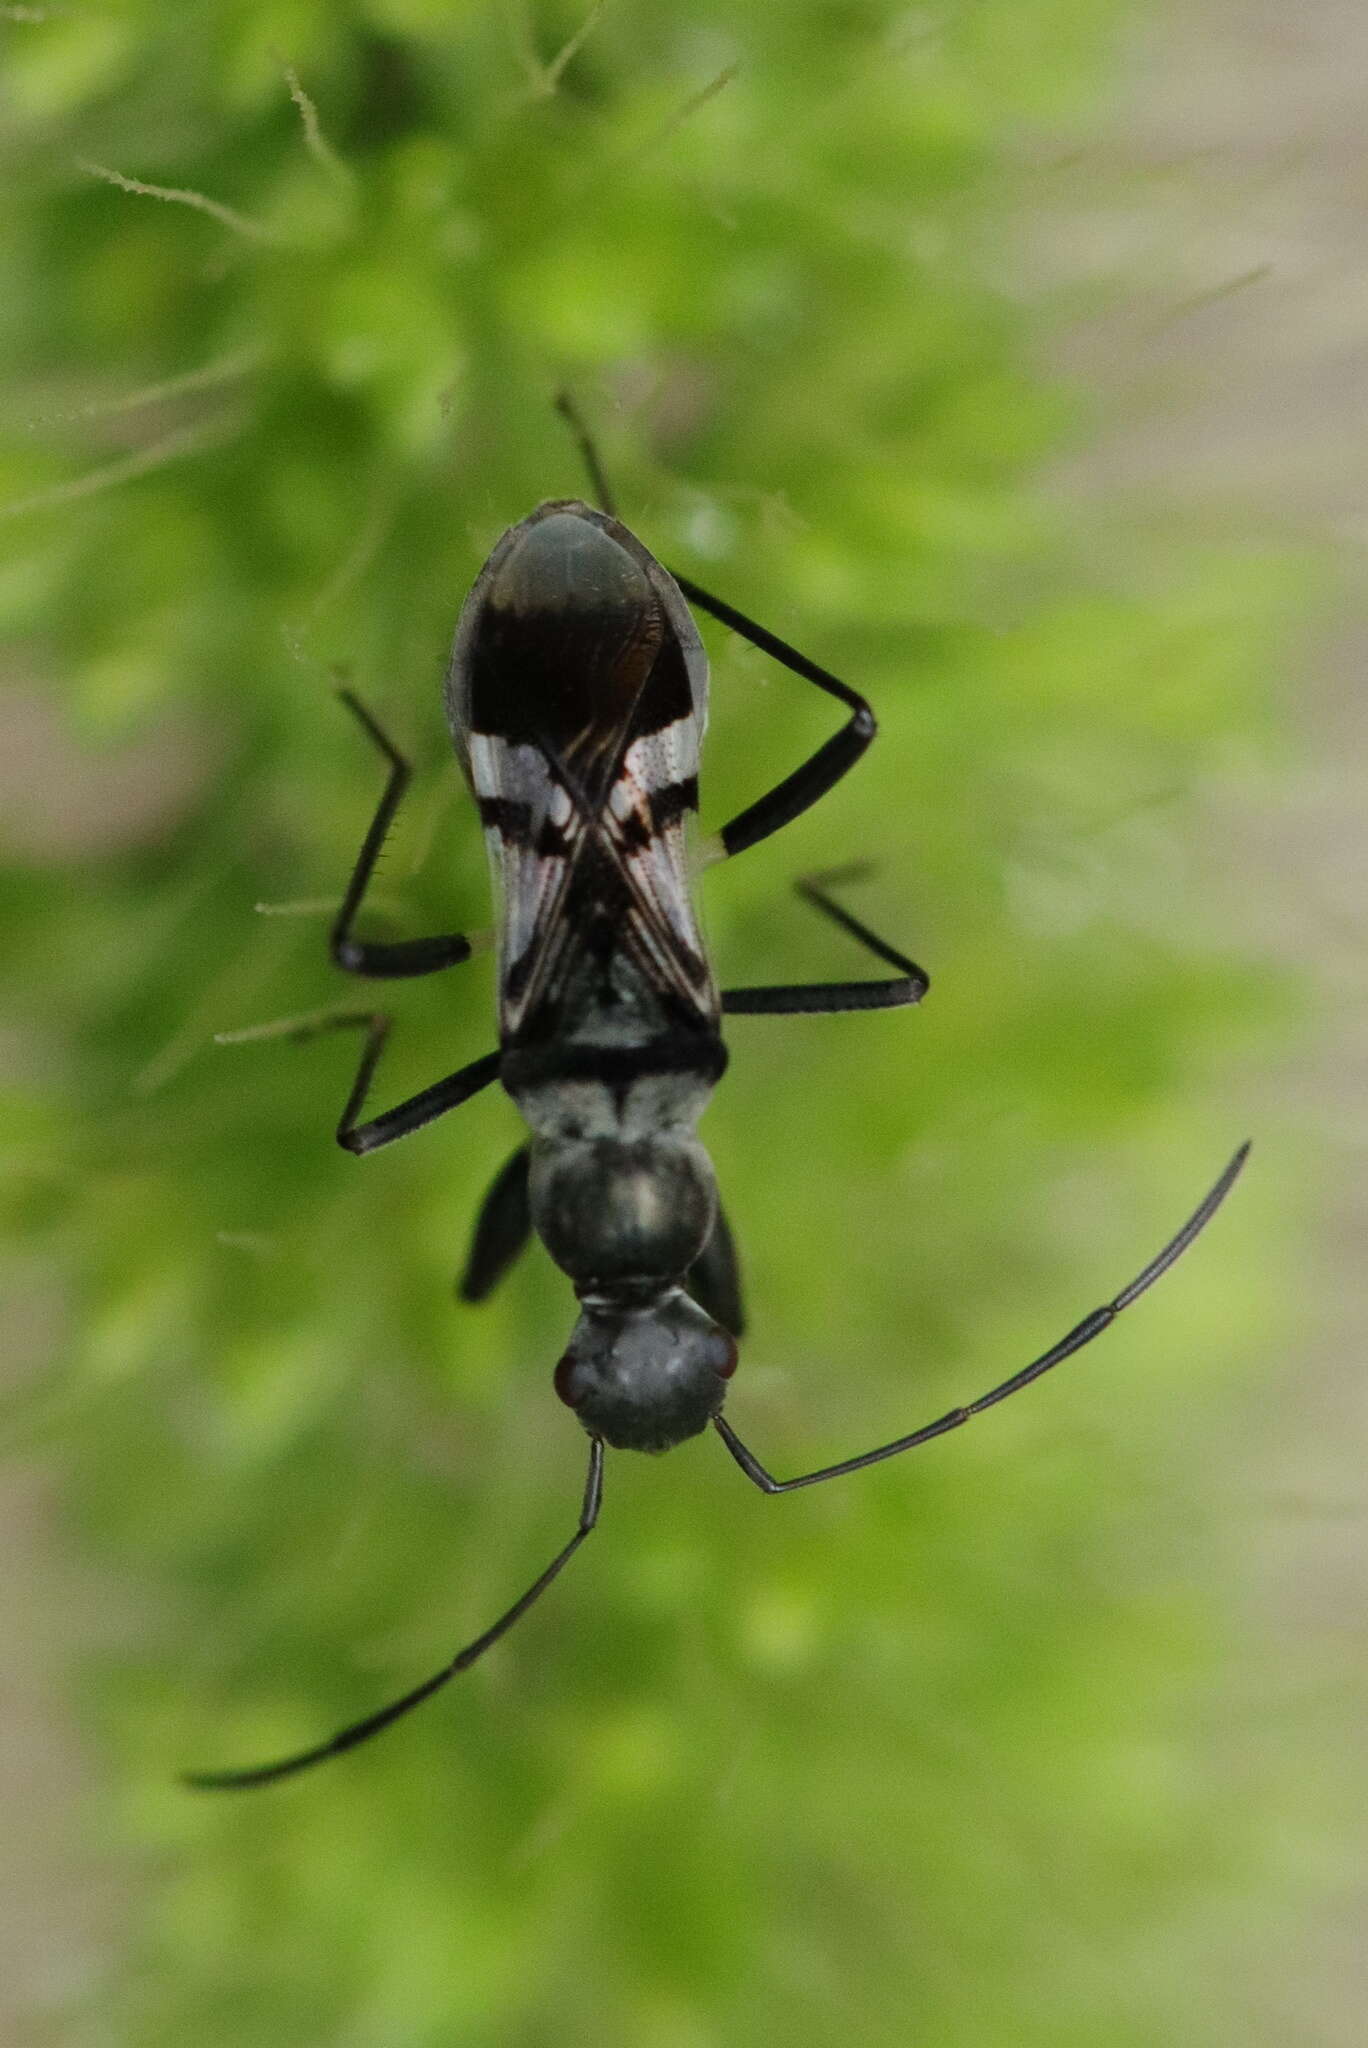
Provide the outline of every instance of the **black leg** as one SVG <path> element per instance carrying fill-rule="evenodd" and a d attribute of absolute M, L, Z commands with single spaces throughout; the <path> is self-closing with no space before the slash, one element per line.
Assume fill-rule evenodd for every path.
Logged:
<path fill-rule="evenodd" d="M 745 1322 L 742 1302 L 738 1259 L 734 1239 L 719 1203 L 712 1233 L 701 1255 L 686 1275 L 686 1286 L 695 1301 L 719 1324 L 738 1339 L 744 1334 Z"/>
<path fill-rule="evenodd" d="M 502 1055 L 497 1051 L 471 1063 L 365 1124 L 358 1120 L 392 1020 L 381 1012 L 337 1011 L 291 1023 L 254 1027 L 238 1032 L 217 1034 L 218 1043 L 241 1043 L 275 1036 L 301 1042 L 335 1030 L 360 1029 L 367 1035 L 359 1066 L 336 1130 L 337 1143 L 356 1155 L 366 1154 L 416 1130 L 469 1099 L 498 1077 Z"/>
<path fill-rule="evenodd" d="M 1193 1215 L 1144 1270 L 1109 1303 L 1093 1311 L 1056 1344 L 1004 1382 L 966 1407 L 954 1409 L 926 1426 L 864 1454 L 788 1480 L 775 1480 L 719 1414 L 713 1423 L 742 1472 L 767 1494 L 780 1494 L 858 1471 L 961 1427 L 978 1414 L 1015 1393 L 1094 1340 L 1175 1262 L 1205 1227 L 1228 1194 L 1243 1167 L 1250 1148 L 1248 1143 L 1242 1145 Z"/>
<path fill-rule="evenodd" d="M 486 1195 L 480 1211 L 465 1269 L 457 1290 L 461 1298 L 474 1304 L 485 1299 L 526 1245 L 531 1229 L 528 1192 L 529 1150 L 520 1147 L 499 1172 Z"/>
<path fill-rule="evenodd" d="M 417 1130 L 465 1102 L 499 1077 L 502 1055 L 497 1051 L 470 1063 L 374 1119 L 362 1124 L 355 1123 L 388 1022 L 381 1019 L 382 1027 L 373 1051 L 369 1043 L 357 1079 L 337 1131 L 337 1142 L 355 1155 L 365 1155 Z"/>
<path fill-rule="evenodd" d="M 245 1789 L 283 1779 L 351 1749 L 375 1735 L 445 1686 L 451 1679 L 471 1666 L 520 1619 L 556 1578 L 597 1523 L 602 1497 L 603 1443 L 595 1437 L 591 1443 L 589 1466 L 578 1527 L 574 1535 L 532 1585 L 490 1628 L 459 1651 L 440 1671 L 395 1701 L 316 1746 L 283 1759 L 263 1765 L 237 1770 L 186 1773 L 181 1781 L 195 1790 Z"/>
<path fill-rule="evenodd" d="M 792 773 L 722 828 L 720 838 L 725 854 L 730 857 L 752 847 L 794 820 L 824 796 L 855 764 L 875 736 L 877 728 L 872 708 L 859 693 L 786 643 L 682 575 L 673 572 L 683 596 L 790 670 L 848 706 L 851 714 L 845 725 Z"/>
<path fill-rule="evenodd" d="M 349 690 L 338 694 L 389 763 L 389 773 L 374 816 L 366 834 L 329 939 L 333 963 L 346 972 L 371 978 L 398 978 L 420 976 L 459 963 L 471 957 L 471 941 L 462 934 L 448 934 L 395 942 L 358 941 L 350 932 L 411 773 L 409 765 L 365 707 Z"/>
<path fill-rule="evenodd" d="M 858 692 L 726 603 L 715 598 L 688 578 L 671 571 L 684 597 L 795 673 L 846 705 L 851 714 L 845 726 L 782 782 L 726 825 L 719 836 L 726 855 L 732 856 L 762 841 L 809 809 L 849 771 L 876 735 L 876 722 L 870 705 Z M 594 443 L 569 394 L 561 391 L 555 403 L 573 431 L 600 507 L 612 516 L 618 516 Z"/>
<path fill-rule="evenodd" d="M 821 884 L 854 878 L 862 869 L 848 867 L 798 881 L 797 892 L 879 958 L 902 970 L 897 979 L 879 981 L 768 986 L 725 990 L 720 998 L 724 1012 L 731 1014 L 812 1014 L 903 1007 L 918 1003 L 929 989 L 929 977 L 915 963 L 882 940 L 827 895 Z"/>

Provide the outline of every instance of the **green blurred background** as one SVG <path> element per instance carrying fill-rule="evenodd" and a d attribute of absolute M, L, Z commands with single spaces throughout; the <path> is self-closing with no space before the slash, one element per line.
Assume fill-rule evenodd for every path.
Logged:
<path fill-rule="evenodd" d="M 1288 1415 L 1277 1368 L 1305 1337 L 1316 1141 L 1275 1080 L 1314 1043 L 1314 990 L 1270 916 L 1249 850 L 1299 773 L 1295 687 L 1337 572 L 1312 523 L 1262 515 L 1235 489 L 1178 502 L 1088 456 L 1175 380 L 1184 316 L 1241 273 L 1227 249 L 1165 247 L 1155 189 L 1191 191 L 1184 165 L 1115 144 L 1137 14 L 1096 0 L 474 5 L 403 0 L 4 10 L 0 296 L 6 1027 L 10 1742 L 5 1924 L 16 2041 L 697 2048 L 779 2040 L 1004 2048 L 1339 2039 L 1285 2024 L 1267 1962 L 1342 1903 L 1357 1864 L 1344 1676 L 1319 1636 L 1302 1644 L 1246 1561 L 1291 1533 L 1313 1578 L 1324 1493 L 1289 1500 L 1261 1413 Z M 731 1070 L 703 1129 L 743 1248 L 752 1323 L 730 1413 L 779 1473 L 853 1453 L 992 1385 L 1140 1268 L 1249 1133 L 1256 1166 L 1200 1248 L 1086 1358 L 948 1442 L 820 1492 L 765 1502 L 707 1439 L 660 1461 L 613 1456 L 600 1532 L 544 1606 L 476 1672 L 375 1746 L 278 1792 L 192 1798 L 173 1774 L 303 1745 L 414 1682 L 507 1604 L 573 1527 L 584 1441 L 549 1386 L 574 1303 L 539 1250 L 478 1313 L 450 1295 L 480 1194 L 517 1131 L 500 1095 L 359 1164 L 330 1141 L 355 1058 L 346 1039 L 214 1048 L 213 1034 L 354 999 L 326 966 L 325 925 L 378 792 L 377 762 L 332 699 L 344 675 L 414 756 L 419 774 L 377 885 L 378 931 L 484 924 L 485 858 L 440 722 L 439 678 L 459 600 L 501 528 L 582 480 L 549 398 L 566 381 L 598 426 L 625 517 L 653 549 L 859 684 L 881 715 L 878 747 L 820 810 L 702 890 L 724 981 L 843 976 L 861 965 L 790 893 L 802 871 L 867 857 L 851 906 L 930 968 L 929 1001 L 911 1015 L 735 1022 Z M 824 702 L 711 629 L 715 682 L 704 825 L 736 811 L 833 729 Z M 376 1102 L 416 1089 L 491 1044 L 489 962 L 391 992 L 399 1022 Z M 1115 377 L 1118 332 L 1154 345 Z"/>

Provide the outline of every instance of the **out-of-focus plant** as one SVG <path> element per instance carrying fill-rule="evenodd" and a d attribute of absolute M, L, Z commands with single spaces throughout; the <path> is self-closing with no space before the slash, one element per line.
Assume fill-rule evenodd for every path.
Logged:
<path fill-rule="evenodd" d="M 1100 572 L 1028 482 L 1072 417 L 1035 362 L 1053 307 L 995 282 L 1015 222 L 1050 205 L 1051 156 L 1022 139 L 1083 121 L 1109 18 L 1092 0 L 990 0 L 911 12 L 879 0 L 500 7 L 399 0 L 123 6 L 103 12 L 4 9 L 0 602 L 22 772 L 0 928 L 20 1078 L 7 1097 L 10 1226 L 66 1294 L 56 1362 L 11 1395 L 15 1429 L 56 1441 L 77 1550 L 136 1597 L 136 1621 L 73 1682 L 129 1868 L 130 1955 L 90 2002 L 91 2041 L 360 2044 L 841 2042 L 1066 2046 L 1206 2040 L 1174 1926 L 1262 1854 L 1259 1805 L 1202 1763 L 1227 1626 L 1217 1551 L 1193 1499 L 1271 1289 L 1252 1196 L 1104 1347 L 952 1442 L 809 1497 L 764 1503 L 708 1440 L 661 1462 L 613 1458 L 601 1532 L 551 1599 L 486 1665 L 380 1745 L 285 1792 L 215 1803 L 177 1789 L 176 1766 L 250 1759 L 322 1734 L 420 1676 L 505 1604 L 573 1525 L 583 1442 L 548 1384 L 573 1304 L 539 1252 L 478 1315 L 450 1299 L 473 1208 L 516 1126 L 499 1096 L 360 1164 L 330 1142 L 355 1055 L 346 1039 L 214 1049 L 214 1033 L 343 1001 L 322 937 L 377 791 L 377 763 L 332 699 L 345 674 L 420 767 L 378 887 L 396 931 L 486 921 L 484 857 L 441 731 L 438 678 L 459 599 L 500 528 L 582 480 L 549 398 L 567 381 L 600 427 L 626 517 L 653 548 L 859 683 L 880 710 L 881 741 L 836 798 L 702 892 L 724 979 L 859 972 L 788 890 L 798 872 L 868 858 L 859 911 L 927 963 L 934 989 L 918 1015 L 742 1023 L 706 1134 L 744 1247 L 752 1321 L 732 1409 L 778 1471 L 855 1451 L 983 1389 L 1135 1270 L 1182 1217 L 1237 1137 L 1227 1076 L 1270 1012 L 1265 968 L 1215 941 L 1191 899 L 1190 786 L 1268 732 L 1265 685 L 1298 578 L 1267 552 L 1153 547 L 1130 574 Z M 716 674 L 704 820 L 736 810 L 831 727 L 825 703 L 711 632 Z M 383 994 L 400 1018 L 376 1103 L 420 1086 L 492 1042 L 488 965 Z"/>

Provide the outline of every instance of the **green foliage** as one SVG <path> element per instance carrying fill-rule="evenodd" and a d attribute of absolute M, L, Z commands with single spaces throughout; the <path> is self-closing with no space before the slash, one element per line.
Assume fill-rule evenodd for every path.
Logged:
<path fill-rule="evenodd" d="M 613 1457 L 601 1531 L 546 1605 L 479 1670 L 376 1747 L 280 1793 L 216 1802 L 177 1789 L 174 1767 L 252 1759 L 317 1737 L 423 1675 L 522 1587 L 573 1526 L 584 1443 L 548 1385 L 572 1300 L 538 1251 L 485 1311 L 456 1312 L 449 1291 L 481 1189 L 516 1139 L 498 1095 L 362 1164 L 329 1140 L 355 1057 L 347 1038 L 213 1048 L 213 1033 L 344 1001 L 321 944 L 327 914 L 256 918 L 255 902 L 335 898 L 378 790 L 377 763 L 330 697 L 341 667 L 421 767 L 379 884 L 397 931 L 483 923 L 485 861 L 442 734 L 437 680 L 460 598 L 496 534 L 539 500 L 583 487 L 549 396 L 566 380 L 600 427 L 625 515 L 650 546 L 857 681 L 880 710 L 882 739 L 836 798 L 702 892 L 724 981 L 862 971 L 787 891 L 794 874 L 867 855 L 858 910 L 928 963 L 934 991 L 918 1014 L 735 1025 L 732 1068 L 705 1128 L 745 1253 L 753 1324 L 731 1410 L 780 1473 L 865 1447 L 991 1384 L 1144 1262 L 1240 1138 L 1232 1073 L 1278 1009 L 1266 973 L 1202 925 L 1188 791 L 1215 763 L 1268 737 L 1265 687 L 1299 574 L 1251 549 L 1151 551 L 1131 576 L 1102 575 L 1026 481 L 1068 431 L 1069 407 L 1034 365 L 1051 311 L 995 289 L 996 252 L 1038 202 L 1021 134 L 1077 120 L 1105 54 L 1108 11 L 1091 0 L 983 0 L 920 13 L 875 0 L 504 7 L 412 0 L 125 6 L 6 24 L 2 630 L 78 759 L 135 763 L 142 808 L 40 788 L 0 927 L 27 1078 L 6 1106 L 17 1157 L 9 1219 L 67 1290 L 59 1362 L 16 1398 L 15 1426 L 59 1442 L 72 1543 L 137 1605 L 78 1687 L 128 1863 L 130 1955 L 89 2012 L 90 2040 L 412 2048 L 619 2041 L 655 2048 L 771 2040 L 1067 2048 L 1230 2039 L 1192 2010 L 1183 1924 L 1233 1879 L 1256 1887 L 1268 1815 L 1203 1756 L 1232 1626 L 1217 1542 L 1195 1502 L 1254 1334 L 1277 1304 L 1252 1187 L 1181 1270 L 1087 1360 L 925 1455 L 783 1503 L 753 1495 L 710 1440 L 660 1462 Z M 832 729 L 831 707 L 719 634 L 704 816 L 719 822 Z M 487 963 L 390 994 L 400 1021 L 377 1094 L 392 1101 L 489 1046 L 491 978 Z"/>

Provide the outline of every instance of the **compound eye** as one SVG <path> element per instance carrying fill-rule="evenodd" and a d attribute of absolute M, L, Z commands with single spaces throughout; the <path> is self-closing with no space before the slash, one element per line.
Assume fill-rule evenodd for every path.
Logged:
<path fill-rule="evenodd" d="M 562 1402 L 573 1410 L 577 1408 L 579 1404 L 574 1391 L 574 1383 L 576 1360 L 573 1353 L 567 1352 L 559 1361 L 554 1371 L 553 1382 L 556 1394 Z"/>
<path fill-rule="evenodd" d="M 729 1332 L 719 1331 L 724 1348 L 719 1362 L 712 1368 L 720 1379 L 729 1380 L 736 1371 L 738 1360 L 738 1347 L 735 1339 Z"/>

